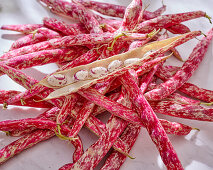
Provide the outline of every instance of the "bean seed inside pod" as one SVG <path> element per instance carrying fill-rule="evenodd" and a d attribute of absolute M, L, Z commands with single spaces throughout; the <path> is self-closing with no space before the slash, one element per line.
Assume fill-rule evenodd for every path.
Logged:
<path fill-rule="evenodd" d="M 84 80 L 88 78 L 88 74 L 89 74 L 87 70 L 81 70 L 77 72 L 76 72 L 74 76 L 74 79 L 77 80 Z"/>
<path fill-rule="evenodd" d="M 122 66 L 122 61 L 118 60 L 115 60 L 111 62 L 108 66 L 108 71 L 111 72 L 115 71 L 117 69 Z"/>
<path fill-rule="evenodd" d="M 103 76 L 107 74 L 107 69 L 104 67 L 94 67 L 96 68 L 92 68 L 90 72 L 90 75 L 95 78 L 97 78 Z"/>
<path fill-rule="evenodd" d="M 61 74 L 54 74 L 50 76 L 49 76 L 47 80 L 50 85 L 58 87 L 63 86 L 67 83 L 67 79 L 65 75 Z"/>
<path fill-rule="evenodd" d="M 136 62 L 140 60 L 140 58 L 130 58 L 124 61 L 124 66 L 126 66 Z"/>

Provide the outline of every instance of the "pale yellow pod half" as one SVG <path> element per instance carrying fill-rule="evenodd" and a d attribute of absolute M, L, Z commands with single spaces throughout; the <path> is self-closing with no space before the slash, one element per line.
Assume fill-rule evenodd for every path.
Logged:
<path fill-rule="evenodd" d="M 45 100 L 55 98 L 66 95 L 72 93 L 77 92 L 78 90 L 87 88 L 97 83 L 105 81 L 111 78 L 116 77 L 123 74 L 125 72 L 130 69 L 135 69 L 141 66 L 142 64 L 150 59 L 150 55 L 155 54 L 153 53 L 158 54 L 158 51 L 165 52 L 169 50 L 171 45 L 172 44 L 179 39 L 184 37 L 185 36 L 190 33 L 187 33 L 182 35 L 166 39 L 165 40 L 157 41 L 150 43 L 142 47 L 137 48 L 122 54 L 116 55 L 106 59 L 100 60 L 94 62 L 89 64 L 76 67 L 63 71 L 57 72 L 54 74 L 61 74 L 65 75 L 68 79 L 72 77 L 77 71 L 84 70 L 89 70 L 95 67 L 107 67 L 112 61 L 117 60 L 121 60 L 123 63 L 126 59 L 133 58 L 140 58 L 140 60 L 132 64 L 114 71 L 102 77 L 98 78 L 93 78 L 82 81 L 78 81 L 60 88 L 56 87 L 58 88 L 48 96 Z M 39 83 L 39 84 L 52 88 L 57 88 L 52 86 L 47 82 L 47 78 L 43 80 Z M 148 51 L 150 51 L 151 50 L 155 50 L 155 51 L 149 54 L 144 56 Z"/>

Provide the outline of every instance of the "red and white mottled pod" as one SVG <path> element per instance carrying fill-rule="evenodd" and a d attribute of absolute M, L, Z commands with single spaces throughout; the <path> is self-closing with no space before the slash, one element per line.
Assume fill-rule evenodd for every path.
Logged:
<path fill-rule="evenodd" d="M 6 146 L 0 150 L 0 165 L 9 159 L 22 151 L 31 147 L 42 141 L 46 140 L 54 136 L 55 134 L 54 132 L 47 130 L 37 130 L 33 132 L 22 137 Z"/>
<path fill-rule="evenodd" d="M 5 25 L 1 26 L 1 29 L 4 30 L 8 30 L 20 32 L 24 34 L 28 34 L 32 32 L 33 31 L 34 31 L 39 28 L 43 27 L 43 24 L 22 24 L 20 25 Z"/>
<path fill-rule="evenodd" d="M 142 121 L 150 136 L 153 142 L 156 146 L 160 153 L 162 159 L 168 170 L 169 169 L 183 169 L 183 168 L 179 159 L 169 139 L 166 134 L 166 133 L 161 124 L 148 102 L 147 102 L 140 89 L 135 82 L 134 79 L 129 72 L 126 72 L 120 79 L 125 89 L 128 89 L 128 93 L 132 102 L 135 107 L 136 110 L 141 116 Z"/>
<path fill-rule="evenodd" d="M 16 95 L 22 93 L 19 91 L 11 90 L 5 91 L 7 90 L 0 90 L 0 102 L 1 104 L 6 100 Z"/>
<path fill-rule="evenodd" d="M 185 83 L 191 76 L 195 70 L 196 70 L 203 59 L 209 45 L 213 36 L 213 28 L 207 33 L 206 37 L 202 38 L 193 50 L 188 59 L 183 65 L 176 73 L 176 74 L 163 83 L 159 84 L 156 88 L 146 93 L 145 96 L 148 100 L 160 100 L 167 97 L 168 96 L 175 91 Z"/>
<path fill-rule="evenodd" d="M 21 38 L 20 38 L 13 43 L 10 49 L 11 50 L 12 50 L 23 47 L 24 46 L 26 46 L 38 43 L 39 42 L 45 41 L 49 39 L 61 37 L 60 34 L 47 28 L 38 28 L 36 31 L 36 33 L 32 33 Z"/>
<path fill-rule="evenodd" d="M 61 38 L 57 38 L 46 41 L 31 45 L 27 46 L 17 49 L 10 51 L 4 54 L 0 57 L 0 60 L 5 60 L 12 57 L 25 54 L 43 50 L 45 50 L 62 47 L 72 46 L 77 45 L 94 44 L 98 44 L 107 43 L 111 41 L 115 38 L 115 34 L 113 33 L 106 33 L 100 34 L 94 33 L 92 34 L 82 34 L 67 36 L 65 36 Z M 127 34 L 127 36 L 123 36 L 118 39 L 118 41 L 120 40 L 125 41 L 137 39 L 145 39 L 147 38 L 147 34 L 130 33 L 132 34 Z"/>
<path fill-rule="evenodd" d="M 45 26 L 57 31 L 59 31 L 66 35 L 75 35 L 85 33 L 87 33 L 87 31 L 83 25 L 79 24 L 68 24 L 63 21 L 53 18 L 49 18 L 45 17 L 43 20 L 43 22 Z"/>
<path fill-rule="evenodd" d="M 3 63 L 0 63 L 0 71 L 5 73 L 6 74 L 13 80 L 17 83 L 21 85 L 22 86 L 27 89 L 30 88 L 31 88 L 32 84 L 34 84 L 38 82 L 39 81 L 35 80 L 29 76 L 28 76 L 25 74 L 13 68 L 8 66 Z"/>
<path fill-rule="evenodd" d="M 178 90 L 191 97 L 207 102 L 213 102 L 213 91 L 211 90 L 204 89 L 197 86 L 191 83 L 187 83 L 187 82 L 183 84 Z M 165 80 L 169 78 L 179 70 L 179 67 L 176 67 L 172 66 L 168 68 L 169 67 L 165 67 L 167 66 L 163 67 L 156 72 L 156 75 L 163 80 Z"/>
<path fill-rule="evenodd" d="M 201 17 L 205 17 L 206 15 L 206 13 L 202 11 L 193 11 L 195 12 L 190 12 L 174 14 L 164 15 L 156 17 L 156 18 L 145 21 L 139 24 L 135 30 L 136 32 L 147 33 L 145 32 L 150 32 L 155 29 L 157 29 L 166 28 L 180 23 L 186 21 Z"/>
<path fill-rule="evenodd" d="M 78 0 L 77 2 L 81 3 L 81 4 L 87 8 L 89 8 L 94 10 L 102 14 L 109 16 L 123 18 L 124 16 L 125 11 L 126 7 L 124 6 L 118 5 L 107 3 L 94 1 L 88 0 Z M 154 18 L 158 16 L 165 11 L 166 6 L 162 6 L 162 7 L 155 11 L 154 12 L 144 11 L 143 15 L 144 19 L 149 19 Z"/>
<path fill-rule="evenodd" d="M 180 103 L 185 104 L 198 105 L 202 103 L 198 100 L 195 100 L 184 96 L 178 93 L 174 93 L 172 94 L 166 97 L 168 98 L 165 99 L 170 100 L 180 102 Z"/>
<path fill-rule="evenodd" d="M 187 135 L 192 131 L 190 130 L 196 129 L 189 126 L 185 125 L 181 123 L 173 122 L 167 121 L 169 120 L 160 119 L 160 121 L 162 125 L 164 128 L 164 130 L 168 133 L 166 134 L 182 135 Z"/>
<path fill-rule="evenodd" d="M 176 24 L 178 25 L 173 25 L 169 27 L 166 28 L 168 31 L 174 34 L 184 34 L 190 32 L 190 30 L 186 25 L 180 24 Z"/>
<path fill-rule="evenodd" d="M 127 124 L 125 121 L 117 117 L 113 116 L 111 116 L 106 125 L 106 130 L 101 136 L 98 140 L 98 141 L 88 148 L 87 150 L 82 156 L 73 166 L 71 169 L 80 169 L 85 170 L 92 169 L 97 166 L 98 162 L 99 163 L 109 150 L 113 144 L 125 128 Z"/>
<path fill-rule="evenodd" d="M 63 124 L 69 114 L 69 111 L 68 110 L 73 108 L 75 104 L 76 103 L 78 98 L 77 99 L 76 95 L 71 95 L 73 94 L 66 96 L 65 95 L 65 100 L 62 107 L 61 108 L 59 114 L 58 113 L 57 118 L 56 120 L 57 124 Z"/>
<path fill-rule="evenodd" d="M 140 119 L 137 115 L 136 113 L 132 113 L 132 110 L 129 109 L 123 106 L 123 105 L 109 99 L 103 95 L 101 94 L 96 90 L 92 88 L 88 88 L 87 90 L 80 90 L 77 92 L 88 100 L 92 101 L 96 104 L 100 106 L 105 108 L 106 110 L 115 115 L 122 118 L 123 119 L 130 122 L 134 124 L 141 125 L 141 126 L 143 125 Z"/>
<path fill-rule="evenodd" d="M 142 0 L 133 0 L 127 7 L 125 11 L 124 17 L 121 25 L 119 29 L 119 30 L 124 31 L 132 31 L 135 27 L 138 24 L 142 9 Z"/>
<path fill-rule="evenodd" d="M 99 22 L 96 19 L 94 14 L 90 11 L 85 8 L 85 7 L 78 3 L 73 2 L 69 2 L 62 0 L 40 0 L 43 2 L 47 1 L 47 4 L 51 6 L 53 8 L 60 9 L 58 10 L 65 14 L 73 18 L 78 20 L 82 23 L 83 23 L 90 33 L 103 33 L 99 26 Z"/>
<path fill-rule="evenodd" d="M 141 127 L 132 124 L 128 124 L 127 128 L 124 131 L 120 137 L 126 144 L 127 148 L 129 153 L 134 144 L 140 132 Z M 118 170 L 120 167 L 124 162 L 126 158 L 127 157 L 123 154 L 118 152 L 119 151 L 113 150 L 109 157 L 106 160 L 104 166 L 100 169 L 103 170 Z"/>
<path fill-rule="evenodd" d="M 176 101 L 150 101 L 150 104 L 155 112 L 163 114 L 172 116 L 177 117 L 188 119 L 204 121 L 213 121 L 213 109 L 211 108 L 205 108 L 201 106 L 197 105 L 193 105 L 177 103 Z"/>
<path fill-rule="evenodd" d="M 71 61 L 76 58 L 87 52 L 87 48 L 81 47 L 77 47 L 73 46 L 75 47 L 59 49 L 45 50 L 27 54 L 11 58 L 7 60 L 1 62 L 10 67 L 12 67 L 16 69 L 24 69 L 35 66 L 48 64 L 49 63 L 68 61 Z M 0 75 L 4 73 L 0 73 L 0 74 Z"/>

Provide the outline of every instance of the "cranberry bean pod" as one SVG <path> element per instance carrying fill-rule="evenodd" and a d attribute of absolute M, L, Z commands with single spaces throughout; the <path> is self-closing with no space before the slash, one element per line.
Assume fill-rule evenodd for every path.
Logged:
<path fill-rule="evenodd" d="M 195 105 L 191 105 L 178 103 L 175 101 L 151 101 L 150 104 L 155 112 L 163 114 L 172 116 L 177 117 L 188 119 L 203 121 L 213 121 L 213 109 L 211 108 L 205 108 L 201 106 Z"/>
<path fill-rule="evenodd" d="M 201 17 L 205 17 L 206 15 L 206 13 L 202 11 L 193 11 L 195 12 L 190 12 L 174 14 L 164 15 L 157 17 L 156 18 L 145 21 L 138 25 L 136 29 L 135 30 L 136 32 L 147 33 L 145 32 L 150 32 L 154 29 L 157 29 L 166 28 L 180 23 L 186 21 Z"/>
<path fill-rule="evenodd" d="M 169 78 L 166 82 L 162 83 L 156 87 L 156 88 L 149 92 L 145 94 L 145 97 L 149 100 L 160 100 L 166 97 L 175 91 L 180 87 L 190 78 L 193 73 L 197 68 L 203 59 L 211 40 L 213 36 L 213 29 L 212 29 L 207 33 L 207 37 L 204 37 L 196 46 L 193 50 L 188 59 L 183 65 L 176 73 L 173 77 Z"/>
<path fill-rule="evenodd" d="M 184 34 L 190 32 L 190 29 L 186 26 L 182 24 L 176 24 L 178 25 L 174 25 L 166 28 L 168 31 L 174 34 Z"/>
<path fill-rule="evenodd" d="M 191 97 L 207 102 L 213 102 L 213 91 L 211 90 L 204 89 L 197 86 L 191 83 L 187 83 L 187 82 L 183 84 L 178 90 Z M 173 70 L 169 70 L 169 68 L 165 67 L 163 67 L 157 71 L 156 74 L 157 76 L 163 80 L 165 80 L 169 78 L 180 69 L 177 67 L 169 67 Z"/>
<path fill-rule="evenodd" d="M 156 146 L 160 153 L 162 159 L 168 170 L 169 169 L 183 169 L 183 168 L 179 159 L 169 139 L 166 134 L 166 133 L 157 117 L 149 104 L 146 100 L 141 92 L 141 91 L 129 73 L 127 72 L 121 77 L 121 81 L 123 85 L 128 91 L 130 98 L 132 101 L 137 111 L 141 116 L 141 118 L 153 142 Z"/>
<path fill-rule="evenodd" d="M 17 49 L 22 47 L 25 46 L 26 46 L 38 43 L 39 42 L 45 41 L 49 39 L 57 38 L 61 37 L 60 34 L 54 31 L 47 28 L 39 28 L 34 32 L 36 33 L 32 33 L 21 38 L 15 41 L 12 45 L 10 49 L 11 50 Z"/>
<path fill-rule="evenodd" d="M 82 25 L 78 24 L 68 24 L 62 21 L 58 20 L 54 18 L 49 18 L 45 17 L 43 20 L 43 22 L 45 26 L 57 31 L 61 32 L 65 35 L 75 35 L 85 33 L 87 33 L 87 31 Z"/>
<path fill-rule="evenodd" d="M 12 157 L 16 155 L 24 150 L 34 146 L 35 145 L 40 142 L 48 139 L 54 136 L 54 132 L 47 130 L 36 130 L 36 131 L 29 134 L 25 135 L 17 140 L 11 143 L 0 150 L 0 164 L 4 163 L 6 161 Z"/>
<path fill-rule="evenodd" d="M 3 61 L 1 62 L 8 66 L 17 69 L 24 69 L 35 66 L 44 65 L 50 63 L 58 62 L 71 61 L 80 56 L 86 52 L 87 52 L 87 48 L 81 47 L 76 47 L 74 46 L 71 48 L 58 49 L 46 50 L 40 51 L 32 53 L 19 56 Z M 0 74 L 0 75 L 4 73 L 0 73 Z"/>
<path fill-rule="evenodd" d="M 53 8 L 60 9 L 58 10 L 65 14 L 73 18 L 78 20 L 82 23 L 83 23 L 90 33 L 100 33 L 104 32 L 100 29 L 99 24 L 99 23 L 96 19 L 94 14 L 90 11 L 85 8 L 85 7 L 78 3 L 73 2 L 69 2 L 62 0 L 40 0 L 43 2 L 48 1 L 52 4 L 49 5 Z"/>
<path fill-rule="evenodd" d="M 142 0 L 133 0 L 127 7 L 125 11 L 124 17 L 121 25 L 119 29 L 119 30 L 124 31 L 132 31 L 138 23 L 139 21 L 140 16 L 142 9 Z"/>
<path fill-rule="evenodd" d="M 98 140 L 99 141 L 95 142 L 92 146 L 90 146 L 80 159 L 75 163 L 71 169 L 85 169 L 85 170 L 96 167 L 97 165 L 102 159 L 109 150 L 121 133 L 125 128 L 127 124 L 124 120 L 121 119 L 114 116 L 111 116 L 106 125 L 106 130 L 101 136 Z"/>
<path fill-rule="evenodd" d="M 1 29 L 4 30 L 8 30 L 20 32 L 24 34 L 28 34 L 32 32 L 33 31 L 34 31 L 39 28 L 43 27 L 43 25 L 41 24 L 23 24 L 19 25 L 5 25 L 1 26 Z"/>
<path fill-rule="evenodd" d="M 118 5 L 107 3 L 94 1 L 88 0 L 78 0 L 79 4 L 80 3 L 87 8 L 93 9 L 94 10 L 102 14 L 109 16 L 123 18 L 124 16 L 125 11 L 126 7 L 124 6 Z M 165 11 L 165 6 L 164 6 L 155 11 L 154 12 L 144 11 L 143 17 L 146 19 L 156 18 L 154 17 L 158 16 Z"/>
<path fill-rule="evenodd" d="M 115 35 L 112 33 L 108 33 L 98 34 L 94 33 L 92 34 L 79 34 L 74 36 L 74 35 L 69 36 L 65 36 L 61 38 L 57 38 L 31 45 L 27 46 L 17 49 L 10 51 L 7 53 L 3 54 L 0 58 L 0 60 L 4 60 L 16 56 L 34 52 L 38 51 L 51 49 L 55 48 L 71 46 L 78 45 L 92 44 L 96 44 L 109 43 L 107 42 L 113 41 Z M 137 39 L 145 39 L 147 36 L 147 34 L 141 34 L 133 33 L 126 36 L 121 37 L 117 40 L 123 40 L 125 41 Z"/>

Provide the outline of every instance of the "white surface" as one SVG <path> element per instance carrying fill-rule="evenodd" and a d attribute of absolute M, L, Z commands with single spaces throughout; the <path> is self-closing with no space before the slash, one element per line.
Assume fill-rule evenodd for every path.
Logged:
<path fill-rule="evenodd" d="M 186 136 L 169 136 L 186 170 L 191 170 L 199 169 L 206 170 L 213 169 L 213 145 L 212 147 L 213 136 L 212 132 L 213 128 L 213 123 L 193 121 L 180 119 L 159 115 L 159 117 L 184 123 L 193 127 L 199 128 L 201 132 L 192 132 Z M 47 141 L 41 143 L 28 150 L 25 151 L 11 159 L 4 164 L 0 166 L 0 170 L 52 170 L 57 169 L 63 165 L 72 161 L 73 146 L 55 137 Z M 1 9 L 0 14 L 0 24 L 16 24 L 41 23 L 44 16 L 54 16 L 49 11 L 45 9 L 35 0 L 0 0 L 0 5 Z M 165 169 L 165 168 L 155 147 L 152 143 L 146 131 L 143 129 L 140 134 L 136 143 L 131 152 L 130 155 L 137 158 L 133 160 L 127 159 L 121 169 L 124 170 L 137 170 L 146 169 L 150 170 Z M 213 7 L 213 0 L 203 0 L 163 0 L 167 7 L 166 13 L 175 13 L 198 10 L 206 11 L 211 16 L 213 16 L 212 5 Z M 190 81 L 203 88 L 209 89 L 213 90 L 213 82 L 212 78 L 213 70 L 213 58 L 212 43 L 205 58 L 200 67 L 192 77 Z M 8 111 L 0 110 L 0 120 L 25 118 L 29 117 L 33 117 L 43 112 L 45 109 L 21 108 L 15 108 L 9 107 Z M 0 30 L 1 37 L 0 42 L 0 54 L 8 50 L 13 41 L 19 37 L 21 37 L 14 32 Z M 193 30 L 200 30 L 205 33 L 213 26 L 209 24 L 208 19 L 202 18 L 185 23 Z M 49 65 L 26 70 L 27 74 L 31 75 L 40 80 L 44 75 L 44 73 L 39 72 L 38 69 L 46 73 L 50 73 L 56 69 L 55 65 L 51 64 Z M 79 133 L 83 141 L 85 150 L 98 139 L 98 138 L 86 129 L 84 129 Z M 0 89 L 9 89 L 24 90 L 22 87 L 18 86 L 5 76 L 0 76 Z M 197 41 L 196 39 L 185 44 L 178 48 L 185 59 L 192 50 Z M 17 138 L 7 137 L 4 133 L 0 133 L 0 149 Z M 151 11 L 161 6 L 161 0 L 153 0 L 144 2 L 146 5 L 151 3 L 148 9 Z M 108 0 L 108 2 L 125 5 L 129 4 L 131 0 Z M 173 63 L 182 64 L 173 58 L 167 63 Z"/>

